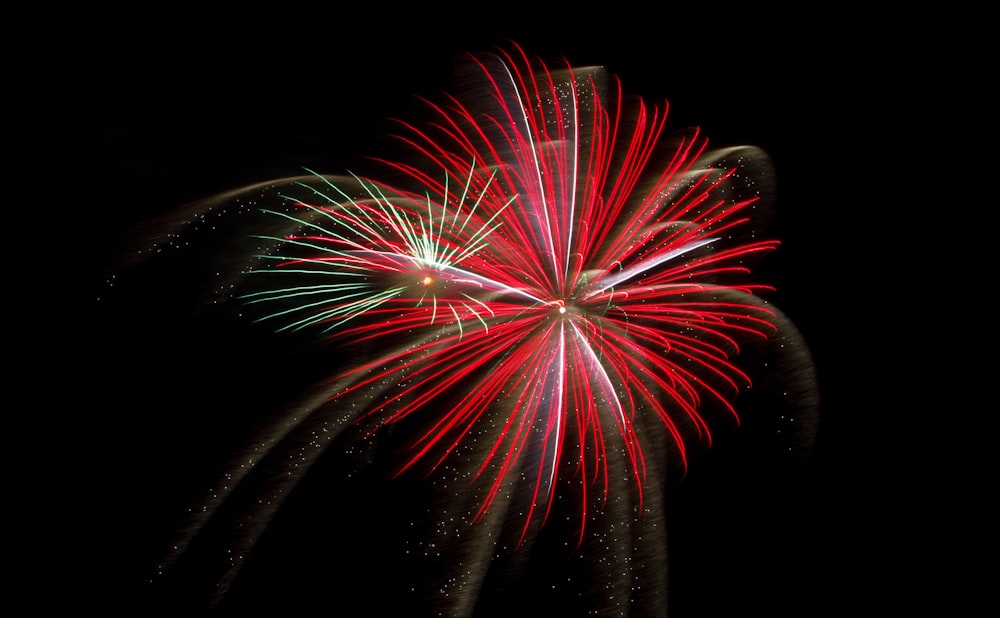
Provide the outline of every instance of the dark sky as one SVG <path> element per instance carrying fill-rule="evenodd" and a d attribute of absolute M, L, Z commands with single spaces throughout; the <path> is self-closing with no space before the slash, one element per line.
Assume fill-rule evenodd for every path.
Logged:
<path fill-rule="evenodd" d="M 699 608 L 787 616 L 821 616 L 823 607 L 845 607 L 871 588 L 883 552 L 861 540 L 887 523 L 867 511 L 872 492 L 857 480 L 869 438 L 857 434 L 864 408 L 844 382 L 853 371 L 836 351 L 852 334 L 849 321 L 835 318 L 829 300 L 840 296 L 844 283 L 830 229 L 846 227 L 843 155 L 852 77 L 833 38 L 812 19 L 751 11 L 722 15 L 718 7 L 671 9 L 669 5 L 657 10 L 615 7 L 564 14 L 489 7 L 487 13 L 398 14 L 371 7 L 353 15 L 259 14 L 248 19 L 142 18 L 128 28 L 100 28 L 66 39 L 66 67 L 58 77 L 65 107 L 63 139 L 54 148 L 67 164 L 62 199 L 88 265 L 79 292 L 86 298 L 106 274 L 105 264 L 133 225 L 193 199 L 250 182 L 298 173 L 302 167 L 332 172 L 350 168 L 377 149 L 386 118 L 415 113 L 414 95 L 434 96 L 450 88 L 452 61 L 465 51 L 484 51 L 513 39 L 530 53 L 549 58 L 563 56 L 575 65 L 602 64 L 621 79 L 625 91 L 653 102 L 670 101 L 670 127 L 700 125 L 715 145 L 747 143 L 763 147 L 774 160 L 778 184 L 776 232 L 783 244 L 772 265 L 780 305 L 800 327 L 815 356 L 824 404 L 819 439 L 812 461 L 774 472 L 774 480 L 754 478 L 738 459 L 747 445 L 711 458 L 682 491 L 676 517 L 685 538 L 677 542 L 671 566 L 676 576 L 676 616 L 699 616 Z M 165 409 L 176 384 L 161 384 L 162 392 L 124 404 L 118 396 L 97 426 L 78 421 L 80 430 L 97 433 L 98 454 L 80 473 L 80 502 L 98 511 L 94 528 L 112 541 L 85 545 L 114 553 L 131 542 L 118 536 L 155 534 L 142 519 L 167 500 L 142 483 L 168 482 L 173 474 L 148 460 L 176 435 L 184 435 L 184 412 Z M 117 374 L 112 365 L 89 372 L 92 397 L 134 388 L 122 376 L 151 386 L 157 380 L 139 370 Z M 144 337 L 142 328 L 159 328 L 139 315 L 116 338 Z M 191 360 L 193 375 L 216 360 Z M 110 577 L 128 576 L 127 560 Z M 841 566 L 846 559 L 856 563 L 849 574 Z M 131 494 L 140 506 L 125 506 Z M 104 488 L 89 494 L 91 483 Z"/>

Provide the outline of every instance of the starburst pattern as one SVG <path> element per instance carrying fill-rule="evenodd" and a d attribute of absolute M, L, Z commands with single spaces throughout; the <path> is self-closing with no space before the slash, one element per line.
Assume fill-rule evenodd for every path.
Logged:
<path fill-rule="evenodd" d="M 426 102 L 432 119 L 420 125 L 401 122 L 398 136 L 409 156 L 378 160 L 392 180 L 315 174 L 270 183 L 225 196 L 260 203 L 272 231 L 254 234 L 259 249 L 231 292 L 254 319 L 279 331 L 314 333 L 358 360 L 335 363 L 336 373 L 292 409 L 240 459 L 194 519 L 173 553 L 178 555 L 248 476 L 267 464 L 285 470 L 240 529 L 236 555 L 245 556 L 295 483 L 347 427 L 360 427 L 369 435 L 402 423 L 412 435 L 409 450 L 399 456 L 398 474 L 456 475 L 471 496 L 469 512 L 457 515 L 466 525 L 496 528 L 499 521 L 517 520 L 516 543 L 523 543 L 546 522 L 561 491 L 576 495 L 577 543 L 583 543 L 589 519 L 620 491 L 634 497 L 634 512 L 641 513 L 648 480 L 665 469 L 648 459 L 665 451 L 684 467 L 692 444 L 709 445 L 714 423 L 738 420 L 732 401 L 751 382 L 736 360 L 745 342 L 767 340 L 780 316 L 759 294 L 771 288 L 752 282 L 749 263 L 778 246 L 775 240 L 758 238 L 768 191 L 768 157 L 753 146 L 711 150 L 698 129 L 665 134 L 666 109 L 623 96 L 621 85 L 598 68 L 550 67 L 516 49 L 470 59 L 481 86 L 478 95 Z M 238 571 L 238 557 L 225 581 Z"/>
<path fill-rule="evenodd" d="M 532 475 L 535 491 L 527 521 L 537 506 L 549 504 L 566 441 L 590 445 L 576 465 L 586 487 L 607 475 L 603 467 L 609 440 L 624 446 L 639 490 L 644 482 L 643 450 L 635 419 L 639 413 L 654 415 L 667 427 L 679 454 L 684 455 L 686 431 L 707 438 L 710 430 L 699 412 L 704 396 L 725 403 L 727 396 L 713 385 L 722 380 L 732 393 L 748 380 L 729 360 L 747 334 L 763 336 L 771 330 L 769 310 L 756 303 L 727 300 L 729 292 L 752 293 L 758 286 L 720 282 L 728 275 L 745 275 L 744 258 L 774 248 L 775 241 L 728 243 L 759 197 L 733 188 L 743 167 L 740 158 L 761 155 L 745 150 L 705 159 L 705 141 L 695 132 L 680 138 L 664 168 L 648 169 L 665 122 L 665 112 L 641 105 L 631 123 L 623 120 L 622 97 L 617 93 L 610 109 L 602 99 L 598 71 L 532 69 L 527 58 L 506 56 L 498 66 L 479 65 L 492 89 L 492 113 L 478 114 L 456 100 L 440 108 L 429 132 L 410 125 L 406 141 L 440 171 L 436 177 L 408 164 L 392 163 L 424 193 L 416 193 L 357 178 L 355 196 L 328 179 L 307 186 L 310 200 L 291 199 L 304 215 L 286 215 L 300 230 L 278 240 L 286 252 L 264 256 L 277 266 L 252 272 L 297 275 L 301 285 L 272 287 L 246 296 L 249 302 L 282 305 L 266 318 L 286 320 L 285 329 L 320 325 L 332 335 L 386 349 L 403 339 L 404 347 L 348 372 L 333 399 L 342 399 L 371 384 L 385 384 L 390 394 L 365 412 L 391 423 L 447 398 L 448 404 L 418 439 L 404 469 L 430 457 L 438 465 L 485 422 L 492 424 L 488 452 L 476 473 L 494 477 L 482 509 L 487 508 L 526 452 L 542 454 Z"/>

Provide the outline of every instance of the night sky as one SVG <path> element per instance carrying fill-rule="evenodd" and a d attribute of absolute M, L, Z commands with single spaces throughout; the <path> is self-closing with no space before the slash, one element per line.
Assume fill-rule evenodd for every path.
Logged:
<path fill-rule="evenodd" d="M 767 451 L 768 441 L 754 422 L 700 458 L 672 495 L 670 518 L 671 615 L 675 618 L 749 613 L 773 616 L 817 616 L 856 607 L 879 583 L 890 548 L 873 542 L 890 523 L 879 512 L 881 474 L 861 461 L 875 438 L 858 431 L 868 406 L 846 380 L 856 372 L 837 351 L 847 342 L 864 338 L 831 305 L 831 298 L 848 305 L 833 229 L 847 227 L 842 153 L 847 121 L 839 115 L 853 79 L 826 35 L 751 10 L 722 17 L 718 8 L 562 15 L 495 10 L 496 14 L 404 15 L 367 7 L 358 15 L 265 14 L 234 20 L 146 19 L 130 28 L 100 28 L 68 38 L 60 82 L 65 104 L 58 155 L 70 163 L 61 175 L 62 195 L 83 275 L 73 284 L 88 325 L 73 336 L 75 391 L 87 412 L 64 422 L 74 442 L 64 509 L 79 560 L 71 586 L 81 605 L 135 610 L 134 615 L 155 615 L 143 585 L 152 552 L 169 536 L 171 518 L 253 425 L 254 411 L 320 372 L 309 356 L 292 358 L 276 344 L 247 338 L 242 327 L 183 312 L 184 294 L 162 291 L 179 283 L 168 275 L 140 282 L 138 294 L 105 287 L 116 254 L 128 248 L 137 225 L 192 200 L 248 183 L 300 173 L 302 168 L 335 173 L 364 166 L 363 156 L 379 154 L 389 116 L 420 120 L 415 94 L 432 97 L 450 89 L 454 60 L 466 51 L 487 51 L 510 40 L 543 58 L 565 57 L 574 65 L 602 64 L 620 78 L 625 91 L 655 103 L 670 100 L 670 128 L 699 125 L 714 145 L 753 144 L 773 157 L 778 189 L 774 235 L 783 242 L 763 271 L 778 290 L 775 303 L 797 324 L 814 355 L 822 400 L 822 415 L 813 455 L 795 462 Z M 241 590 L 256 608 L 278 609 L 281 595 L 298 593 L 332 615 L 349 615 L 418 576 L 379 559 L 391 547 L 409 496 L 353 482 L 336 493 L 353 497 L 349 508 L 334 502 L 295 505 L 284 522 L 288 543 L 270 547 Z M 271 391 L 258 387 L 262 376 L 278 385 Z M 108 298 L 127 299 L 109 311 Z"/>

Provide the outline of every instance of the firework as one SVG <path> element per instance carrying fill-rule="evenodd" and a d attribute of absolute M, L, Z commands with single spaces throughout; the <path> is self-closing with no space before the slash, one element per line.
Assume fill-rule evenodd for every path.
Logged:
<path fill-rule="evenodd" d="M 482 563 L 502 545 L 516 548 L 535 539 L 558 502 L 575 522 L 573 545 L 586 545 L 588 527 L 607 518 L 630 522 L 662 507 L 662 478 L 675 462 L 683 470 L 693 447 L 706 448 L 714 430 L 739 422 L 732 402 L 751 380 L 737 362 L 742 349 L 789 333 L 782 315 L 761 296 L 771 289 L 752 280 L 750 265 L 779 244 L 760 235 L 770 203 L 770 170 L 767 155 L 752 146 L 712 150 L 698 129 L 666 134 L 666 108 L 626 97 L 619 83 L 599 69 L 544 65 L 516 48 L 487 57 L 469 56 L 478 85 L 466 95 L 425 102 L 431 119 L 422 125 L 400 122 L 398 137 L 407 155 L 375 160 L 383 175 L 304 175 L 245 188 L 211 200 L 211 209 L 224 202 L 248 213 L 251 254 L 217 290 L 217 297 L 236 301 L 247 318 L 278 331 L 321 337 L 340 355 L 328 379 L 298 398 L 233 465 L 174 545 L 171 561 L 185 554 L 199 533 L 226 508 L 242 509 L 239 528 L 223 542 L 231 556 L 215 590 L 219 599 L 290 491 L 330 446 L 348 434 L 361 441 L 394 427 L 406 428 L 406 450 L 394 454 L 395 473 L 441 480 L 454 495 L 438 515 L 447 521 L 466 564 Z M 250 499 L 239 497 L 251 477 L 264 474 L 270 481 Z M 454 596 L 449 612 L 470 613 L 474 593 Z M 633 582 L 627 578 L 618 597 L 627 597 Z"/>

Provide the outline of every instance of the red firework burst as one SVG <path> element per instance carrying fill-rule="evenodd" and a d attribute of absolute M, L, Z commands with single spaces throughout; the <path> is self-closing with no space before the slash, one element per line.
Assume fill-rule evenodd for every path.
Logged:
<path fill-rule="evenodd" d="M 434 119 L 423 126 L 402 123 L 400 138 L 414 156 L 384 162 L 397 182 L 358 177 L 305 177 L 286 187 L 287 208 L 272 211 L 295 231 L 263 238 L 275 244 L 249 278 L 259 287 L 243 298 L 257 307 L 276 307 L 260 319 L 280 321 L 283 329 L 321 328 L 337 341 L 377 351 L 369 360 L 338 375 L 329 383 L 329 401 L 381 425 L 416 419 L 423 425 L 400 469 L 423 465 L 429 473 L 450 460 L 462 461 L 483 489 L 477 519 L 518 482 L 531 493 L 521 535 L 548 515 L 561 479 L 573 479 L 582 489 L 583 521 L 592 495 L 608 497 L 609 459 L 622 453 L 640 500 L 646 476 L 646 449 L 668 442 L 685 463 L 688 442 L 711 439 L 705 404 L 720 404 L 735 418 L 730 401 L 749 378 L 732 362 L 743 340 L 768 336 L 772 313 L 754 294 L 763 288 L 748 281 L 747 259 L 777 247 L 774 240 L 753 240 L 763 152 L 745 147 L 711 151 L 697 130 L 665 136 L 666 109 L 623 97 L 620 84 L 596 68 L 549 67 L 517 50 L 473 61 L 483 86 L 474 100 L 451 97 L 430 105 Z"/>

